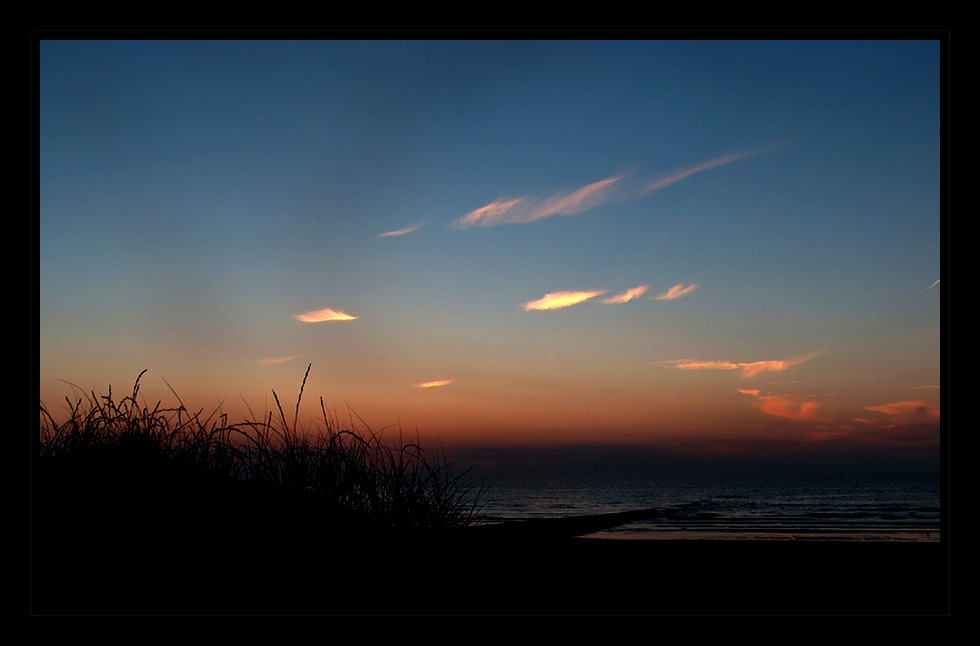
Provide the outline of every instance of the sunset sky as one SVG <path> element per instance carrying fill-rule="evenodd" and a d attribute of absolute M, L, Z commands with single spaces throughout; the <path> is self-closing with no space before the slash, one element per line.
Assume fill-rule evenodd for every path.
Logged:
<path fill-rule="evenodd" d="M 234 421 L 273 408 L 273 388 L 290 411 L 309 363 L 303 414 L 319 414 L 318 396 L 346 421 L 348 406 L 375 430 L 401 428 L 435 444 L 472 451 L 590 447 L 655 447 L 666 455 L 878 454 L 938 469 L 941 357 L 942 44 L 938 41 L 694 41 L 448 42 L 176 41 L 44 41 L 39 46 L 39 371 L 41 400 L 55 413 L 76 385 L 84 391 L 126 393 L 142 369 L 145 398 L 174 404 L 168 382 L 190 408 L 222 408 Z"/>

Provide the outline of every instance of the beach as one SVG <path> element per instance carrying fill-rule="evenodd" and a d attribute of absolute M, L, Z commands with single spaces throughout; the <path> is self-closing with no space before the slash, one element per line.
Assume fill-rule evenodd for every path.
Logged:
<path fill-rule="evenodd" d="M 204 476 L 148 461 L 37 461 L 31 497 L 30 572 L 30 614 L 37 615 L 663 615 L 787 614 L 792 615 L 949 615 L 949 540 L 886 540 L 824 538 L 816 541 L 784 533 L 770 540 L 754 539 L 736 524 L 721 540 L 700 529 L 684 534 L 650 531 L 651 522 L 666 516 L 674 528 L 701 517 L 661 507 L 560 516 L 526 515 L 524 519 L 449 529 L 398 530 L 367 522 L 325 506 L 318 499 L 273 487 Z M 611 537 L 631 527 L 648 528 L 631 539 Z M 720 500 L 741 510 L 746 501 L 730 494 Z M 567 487 L 561 490 L 566 511 L 577 496 Z M 718 510 L 707 498 L 698 508 Z"/>
<path fill-rule="evenodd" d="M 247 615 L 764 615 L 944 615 L 949 613 L 948 547 L 941 543 L 806 541 L 616 540 L 604 539 L 478 540 L 393 536 L 322 542 L 311 536 L 284 536 L 274 541 L 270 536 L 220 544 L 193 541 L 161 551 L 159 545 L 88 544 L 87 558 L 35 558 L 32 573 L 32 614 Z"/>

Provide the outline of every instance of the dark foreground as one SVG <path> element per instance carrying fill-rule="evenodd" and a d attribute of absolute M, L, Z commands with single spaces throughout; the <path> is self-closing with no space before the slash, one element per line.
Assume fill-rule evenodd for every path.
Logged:
<path fill-rule="evenodd" d="M 408 614 L 597 614 L 608 615 L 827 614 L 949 615 L 949 561 L 946 543 L 791 541 L 650 541 L 562 538 L 600 529 L 627 517 L 533 522 L 518 530 L 469 528 L 455 533 L 397 533 L 359 524 L 341 514 L 310 514 L 309 501 L 265 491 L 209 485 L 200 481 L 137 489 L 121 485 L 118 475 L 103 483 L 36 470 L 32 480 L 28 609 L 32 615 L 97 614 L 274 614 L 299 615 Z M 131 483 L 141 479 L 131 474 L 121 481 Z"/>
<path fill-rule="evenodd" d="M 311 536 L 285 536 L 270 544 L 250 543 L 244 535 L 241 544 L 199 544 L 161 553 L 158 545 L 119 547 L 109 544 L 80 555 L 67 550 L 49 557 L 32 554 L 31 614 L 616 614 L 667 615 L 686 614 L 949 614 L 949 590 L 946 552 L 943 544 L 731 541 L 620 541 L 579 538 L 503 542 L 409 538 L 322 542 Z"/>

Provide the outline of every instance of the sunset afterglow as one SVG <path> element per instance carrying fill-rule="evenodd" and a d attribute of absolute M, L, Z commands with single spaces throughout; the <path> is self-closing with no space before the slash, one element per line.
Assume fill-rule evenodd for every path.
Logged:
<path fill-rule="evenodd" d="M 616 449 L 618 455 L 709 456 L 779 461 L 789 454 L 833 462 L 854 455 L 916 469 L 938 469 L 942 384 L 942 308 L 950 286 L 943 276 L 940 48 L 935 41 L 606 41 L 177 41 L 43 41 L 39 48 L 39 375 L 41 399 L 56 415 L 66 400 L 94 392 L 126 392 L 143 369 L 140 397 L 226 413 L 231 420 L 267 415 L 280 402 L 291 414 L 309 365 L 298 419 L 322 420 L 319 398 L 347 424 L 417 430 L 421 440 L 491 462 L 525 451 Z"/>

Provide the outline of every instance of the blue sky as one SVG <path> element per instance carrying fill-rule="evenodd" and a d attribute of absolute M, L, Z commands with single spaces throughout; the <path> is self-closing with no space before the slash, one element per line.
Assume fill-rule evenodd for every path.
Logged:
<path fill-rule="evenodd" d="M 450 443 L 710 441 L 760 437 L 879 439 L 900 427 L 938 426 L 940 357 L 940 278 L 941 112 L 940 41 L 351 41 L 45 41 L 39 46 L 40 375 L 42 400 L 62 400 L 70 381 L 87 390 L 124 386 L 146 367 L 148 395 L 169 396 L 164 379 L 187 399 L 239 411 L 242 399 L 262 409 L 270 391 L 295 394 L 307 364 L 313 363 L 308 391 L 343 409 L 347 403 L 374 426 L 406 423 Z M 527 305 L 563 291 L 592 295 L 573 306 L 539 310 Z M 356 318 L 308 323 L 296 316 L 330 309 Z M 636 287 L 631 301 L 605 302 Z"/>

